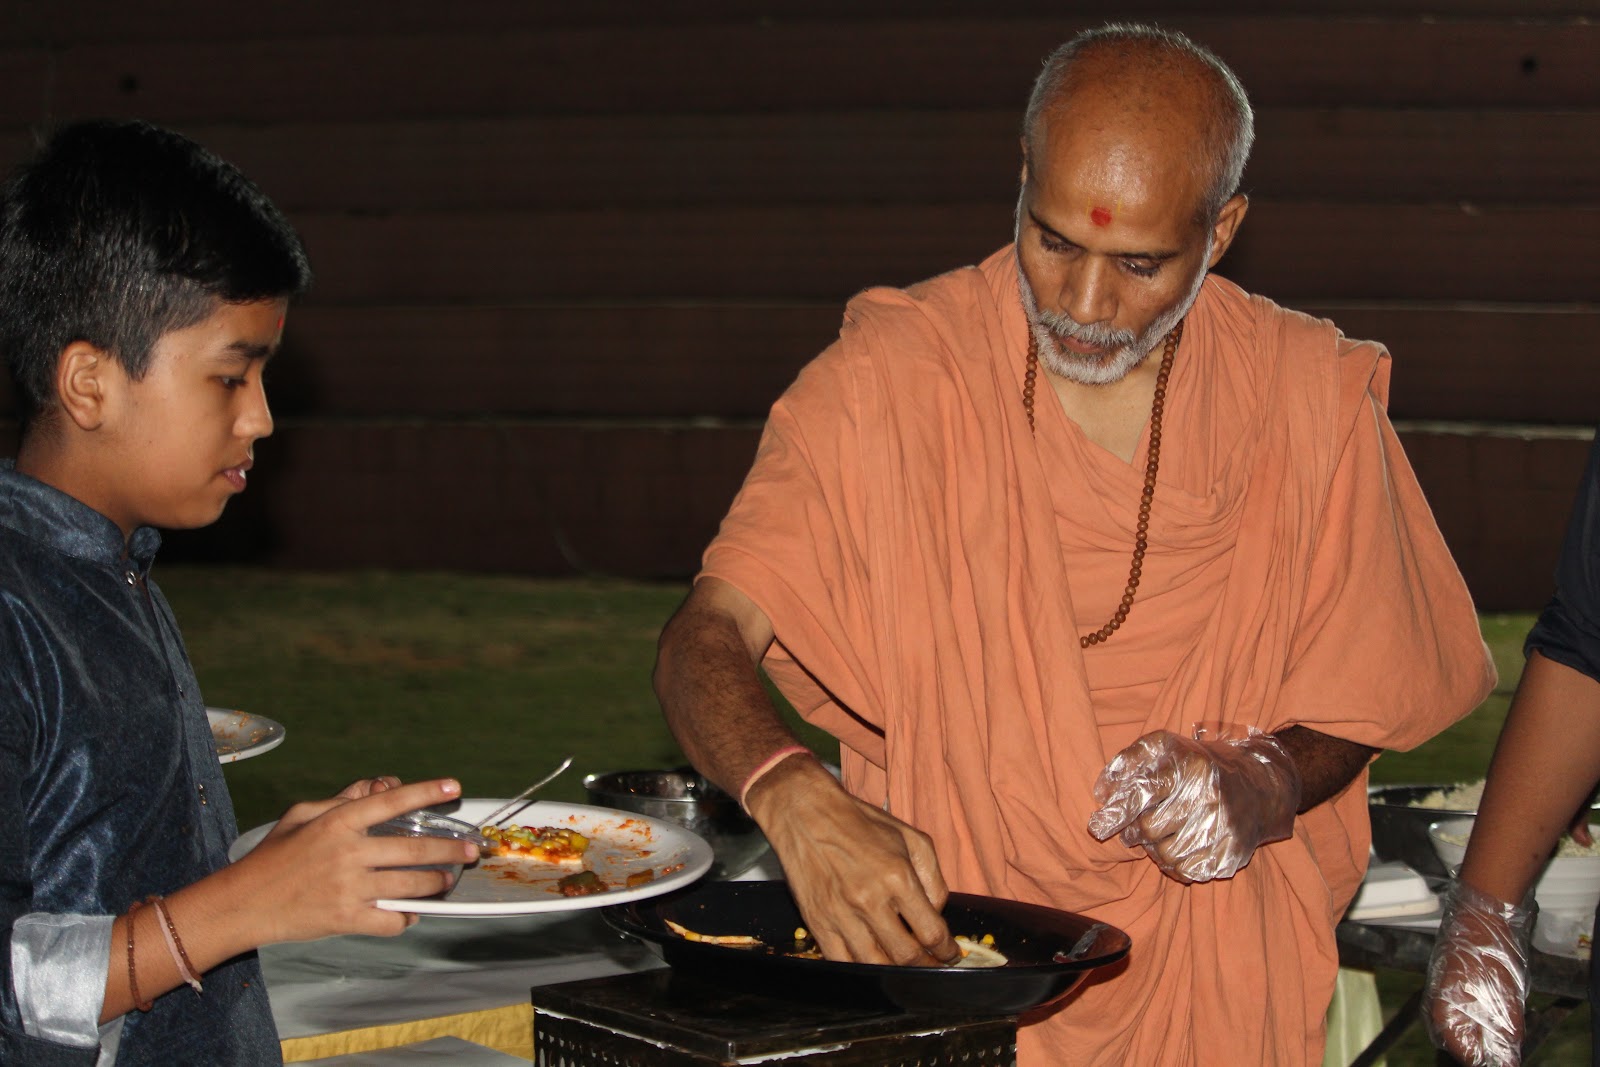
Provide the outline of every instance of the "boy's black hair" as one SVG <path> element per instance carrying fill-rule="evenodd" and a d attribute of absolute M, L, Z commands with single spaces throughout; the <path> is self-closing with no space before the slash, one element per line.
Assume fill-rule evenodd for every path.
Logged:
<path fill-rule="evenodd" d="M 135 381 L 144 377 L 155 342 L 166 333 L 198 323 L 213 313 L 218 301 L 233 303 L 298 296 L 310 286 L 311 272 L 301 241 L 282 213 L 242 172 L 184 136 L 145 123 L 98 120 L 65 125 L 0 188 L 0 349 L 15 381 L 23 426 L 54 409 L 54 376 L 59 355 L 74 341 L 85 341 L 109 352 Z"/>

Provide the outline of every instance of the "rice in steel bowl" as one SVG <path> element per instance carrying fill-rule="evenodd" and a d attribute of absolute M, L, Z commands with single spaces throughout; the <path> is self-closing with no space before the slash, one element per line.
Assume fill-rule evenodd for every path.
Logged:
<path fill-rule="evenodd" d="M 1475 814 L 1481 802 L 1486 780 L 1481 779 L 1475 782 L 1435 788 L 1422 796 L 1410 801 L 1408 806 L 1425 809 L 1467 814 Z"/>
<path fill-rule="evenodd" d="M 1412 783 L 1368 787 L 1368 797 L 1372 836 L 1372 849 L 1377 861 L 1393 861 L 1402 862 L 1422 875 L 1442 880 L 1450 876 L 1435 852 L 1428 835 L 1429 824 L 1452 815 L 1471 817 L 1475 812 L 1475 804 L 1463 810 L 1459 805 L 1469 803 L 1470 794 L 1461 792 L 1469 787 L 1460 783 Z"/>

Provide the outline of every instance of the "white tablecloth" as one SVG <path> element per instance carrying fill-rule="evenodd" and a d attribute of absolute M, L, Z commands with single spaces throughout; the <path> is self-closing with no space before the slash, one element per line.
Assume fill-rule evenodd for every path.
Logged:
<path fill-rule="evenodd" d="M 482 1010 L 527 1001 L 531 986 L 573 981 L 660 966 L 659 960 L 641 945 L 624 940 L 607 927 L 594 910 L 501 918 L 450 918 L 427 916 L 397 938 L 349 936 L 265 947 L 260 953 L 279 1036 L 288 1039 Z"/>
<path fill-rule="evenodd" d="M 274 1018 L 282 1039 L 304 1045 L 322 1037 L 521 1005 L 531 1015 L 530 988 L 663 966 L 658 957 L 638 942 L 623 938 L 606 925 L 595 908 L 500 918 L 453 918 L 426 916 L 397 938 L 347 936 L 302 943 L 271 945 L 260 952 Z M 743 875 L 740 880 L 781 877 L 781 867 L 769 856 Z M 432 1034 L 414 1034 L 386 1042 L 381 1035 L 345 1046 L 354 1049 L 413 1041 Z M 331 1064 L 367 1063 L 333 1056 Z"/>

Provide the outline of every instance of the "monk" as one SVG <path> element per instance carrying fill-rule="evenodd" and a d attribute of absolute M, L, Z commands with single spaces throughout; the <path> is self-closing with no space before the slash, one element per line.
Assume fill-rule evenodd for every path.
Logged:
<path fill-rule="evenodd" d="M 1364 768 L 1381 749 L 1414 747 L 1477 705 L 1495 680 L 1471 602 L 1386 416 L 1389 354 L 1211 275 L 1247 215 L 1240 179 L 1253 135 L 1250 106 L 1234 75 L 1213 55 L 1177 33 L 1120 24 L 1082 34 L 1049 57 L 1026 113 L 1014 242 L 983 261 L 903 290 L 871 289 L 850 302 L 838 341 L 812 362 L 773 408 L 753 468 L 705 557 L 702 575 L 662 634 L 654 685 L 670 726 L 696 767 L 741 798 L 771 841 L 811 932 L 830 959 L 938 966 L 959 954 L 939 911 L 950 890 L 1018 899 L 1086 914 L 1126 930 L 1134 944 L 1125 964 L 1094 973 L 1071 999 L 1022 1020 L 1019 1064 L 1319 1064 L 1337 964 L 1333 928 L 1361 881 L 1369 847 Z M 761 665 L 800 712 L 841 739 L 842 785 L 798 744 L 762 689 Z"/>

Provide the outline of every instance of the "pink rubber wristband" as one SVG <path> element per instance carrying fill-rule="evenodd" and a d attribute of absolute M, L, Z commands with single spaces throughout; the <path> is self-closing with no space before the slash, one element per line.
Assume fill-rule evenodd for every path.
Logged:
<path fill-rule="evenodd" d="M 811 751 L 807 746 L 800 744 L 793 744 L 782 748 L 772 754 L 752 771 L 740 789 L 739 798 L 740 806 L 748 812 L 746 801 L 749 792 L 754 785 L 782 761 L 791 755 L 800 754 L 812 755 Z"/>
<path fill-rule="evenodd" d="M 167 945 L 170 955 L 181 978 L 199 995 L 203 992 L 202 982 L 190 967 L 186 954 L 181 947 L 175 935 L 175 927 L 166 908 L 162 897 L 155 895 L 146 899 L 157 913 L 158 925 Z"/>

